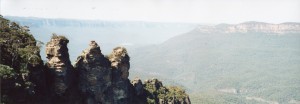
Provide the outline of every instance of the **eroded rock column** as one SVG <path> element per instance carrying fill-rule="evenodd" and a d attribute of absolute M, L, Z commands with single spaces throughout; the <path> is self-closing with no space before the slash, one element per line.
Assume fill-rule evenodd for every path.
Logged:
<path fill-rule="evenodd" d="M 101 52 L 100 48 L 96 42 L 95 41 L 91 41 L 88 48 L 78 57 L 74 67 L 78 70 L 79 78 L 79 87 L 81 94 L 83 98 L 83 103 L 86 104 L 110 104 L 112 103 L 112 99 L 113 97 L 109 95 L 110 90 L 109 89 L 111 85 L 111 69 L 110 65 L 111 65 L 110 61 L 106 58 L 104 56 Z"/>
<path fill-rule="evenodd" d="M 69 103 L 72 99 L 71 97 L 75 94 L 71 94 L 75 91 L 71 89 L 75 89 L 77 88 L 73 86 L 76 86 L 75 82 L 76 74 L 74 69 L 69 59 L 69 55 L 67 45 L 69 41 L 68 39 L 63 36 L 61 36 L 53 35 L 50 41 L 46 45 L 46 53 L 48 60 L 46 64 L 46 70 L 47 86 L 49 90 L 49 93 L 51 102 L 56 103 Z"/>
<path fill-rule="evenodd" d="M 112 72 L 112 85 L 113 103 L 116 104 L 128 104 L 130 99 L 129 97 L 130 95 L 129 89 L 131 85 L 131 84 L 128 78 L 129 74 L 130 63 L 129 61 L 130 59 L 128 55 L 127 50 L 123 47 L 117 47 L 115 48 L 114 48 L 112 53 L 109 56 L 109 61 L 111 62 Z"/>

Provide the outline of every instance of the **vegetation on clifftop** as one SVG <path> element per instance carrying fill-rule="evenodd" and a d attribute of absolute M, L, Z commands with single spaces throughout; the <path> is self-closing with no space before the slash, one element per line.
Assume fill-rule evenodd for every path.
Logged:
<path fill-rule="evenodd" d="M 36 85 L 32 83 L 32 79 L 30 76 L 31 72 L 33 72 L 39 68 L 43 63 L 39 54 L 41 45 L 42 43 L 35 40 L 33 36 L 29 32 L 28 26 L 21 26 L 14 22 L 10 22 L 10 21 L 0 16 L 0 67 L 1 89 L 1 97 L 3 103 L 11 103 L 20 102 L 30 96 L 29 95 L 37 92 L 33 89 Z"/>
<path fill-rule="evenodd" d="M 163 104 L 170 103 L 174 104 L 181 103 L 188 103 L 189 101 L 189 97 L 182 88 L 175 86 L 163 86 L 162 82 L 156 79 L 151 79 L 153 80 L 146 80 L 144 84 L 144 88 L 146 93 L 147 99 L 147 103 L 150 104 Z"/>

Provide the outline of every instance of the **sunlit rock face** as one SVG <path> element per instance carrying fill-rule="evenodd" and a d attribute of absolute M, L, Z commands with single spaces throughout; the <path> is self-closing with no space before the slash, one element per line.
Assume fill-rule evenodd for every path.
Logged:
<path fill-rule="evenodd" d="M 109 59 L 111 63 L 112 68 L 117 69 L 115 70 L 119 70 L 118 71 L 121 76 L 120 78 L 124 80 L 128 79 L 129 73 L 130 63 L 130 59 L 128 55 L 127 50 L 123 47 L 117 47 L 115 48 L 114 48 L 112 53 L 110 54 Z"/>
<path fill-rule="evenodd" d="M 78 70 L 79 78 L 79 88 L 83 98 L 83 102 L 87 104 L 96 104 L 100 103 L 104 104 L 108 103 L 112 103 L 112 97 L 107 93 L 110 91 L 109 88 L 111 85 L 111 77 L 112 79 L 111 73 L 111 69 L 110 65 L 111 65 L 110 61 L 102 54 L 100 48 L 96 42 L 95 41 L 91 41 L 88 48 L 78 57 L 74 67 Z"/>
<path fill-rule="evenodd" d="M 117 47 L 115 48 L 114 48 L 112 53 L 109 56 L 109 61 L 111 62 L 112 72 L 112 87 L 113 99 L 115 104 L 125 104 L 129 103 L 130 96 L 129 91 L 131 85 L 129 79 L 128 80 L 130 64 L 129 59 L 130 61 L 127 51 L 124 47 Z"/>
<path fill-rule="evenodd" d="M 50 99 L 51 98 L 56 100 L 54 102 L 58 101 L 57 102 L 57 103 L 62 102 L 69 102 L 71 97 L 69 94 L 73 93 L 71 89 L 77 89 L 73 86 L 76 86 L 74 82 L 75 82 L 76 74 L 74 69 L 69 59 L 69 55 L 67 45 L 69 41 L 68 39 L 63 36 L 61 36 L 53 35 L 50 41 L 46 45 L 46 53 L 48 60 L 46 64 L 46 70 L 47 86 L 49 90 Z"/>

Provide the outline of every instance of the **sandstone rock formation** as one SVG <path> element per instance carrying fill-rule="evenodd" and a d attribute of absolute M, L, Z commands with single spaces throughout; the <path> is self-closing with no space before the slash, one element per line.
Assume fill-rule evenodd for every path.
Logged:
<path fill-rule="evenodd" d="M 131 83 L 133 86 L 135 91 L 135 95 L 140 96 L 144 94 L 144 88 L 142 82 L 139 78 L 135 78 Z"/>
<path fill-rule="evenodd" d="M 89 48 L 83 51 L 83 53 L 78 57 L 74 67 L 78 70 L 79 78 L 79 88 L 83 98 L 83 103 L 88 104 L 99 104 L 97 103 L 107 104 L 112 103 L 111 99 L 107 92 L 110 91 L 109 89 L 111 85 L 111 69 L 110 62 L 101 52 L 100 48 L 96 42 L 95 41 L 91 41 L 90 45 L 89 43 Z"/>
<path fill-rule="evenodd" d="M 143 84 L 141 80 L 137 78 L 130 83 L 129 77 L 130 59 L 126 49 L 123 47 L 118 47 L 114 48 L 112 53 L 107 57 L 102 54 L 99 45 L 95 41 L 91 41 L 88 48 L 78 57 L 74 67 L 77 71 L 75 72 L 72 67 L 68 58 L 68 51 L 67 47 L 68 40 L 61 36 L 53 36 L 50 42 L 47 43 L 47 50 L 46 48 L 47 57 L 49 60 L 47 63 L 48 72 L 47 77 L 50 82 L 47 84 L 50 86 L 49 91 L 55 93 L 50 96 L 54 101 L 53 97 L 54 98 L 59 100 L 51 103 L 68 103 L 91 104 L 144 104 L 148 103 L 159 104 L 190 104 L 189 98 L 182 89 L 175 87 L 164 87 L 161 81 L 156 79 L 148 80 Z M 76 91 L 78 91 L 73 89 L 79 89 L 80 95 L 76 95 Z M 78 83 L 73 83 L 74 80 L 78 81 Z M 78 79 L 74 78 L 78 74 Z"/>
<path fill-rule="evenodd" d="M 120 79 L 124 79 L 122 80 L 128 79 L 129 73 L 130 63 L 130 59 L 128 55 L 127 50 L 123 47 L 118 47 L 114 48 L 112 53 L 109 55 L 109 59 L 111 62 L 111 66 L 117 70 L 118 70 L 118 74 L 122 75 L 121 76 Z"/>
<path fill-rule="evenodd" d="M 54 34 L 51 39 L 51 41 L 46 44 L 46 53 L 48 60 L 46 64 L 46 69 L 47 73 L 46 74 L 47 84 L 49 91 L 50 96 L 50 100 L 55 101 L 54 103 L 63 103 L 70 102 L 70 97 L 73 97 L 69 94 L 73 93 L 72 89 L 76 89 L 75 84 L 76 73 L 69 59 L 69 55 L 67 45 L 69 41 L 68 39 L 63 36 L 58 36 Z"/>
<path fill-rule="evenodd" d="M 141 80 L 137 78 L 130 83 L 130 80 L 128 79 L 130 66 L 129 57 L 127 51 L 124 47 L 118 47 L 114 48 L 112 53 L 106 58 L 101 52 L 100 48 L 95 41 L 91 41 L 90 45 L 78 58 L 76 62 L 74 67 L 78 70 L 79 78 L 79 87 L 81 95 L 81 99 L 78 103 L 91 104 L 144 104 L 148 103 L 161 104 L 165 104 L 169 103 L 176 104 L 190 104 L 189 98 L 185 94 L 183 90 L 173 87 L 176 91 L 169 88 L 163 86 L 161 81 L 154 79 L 146 81 L 144 85 Z M 174 94 L 178 92 L 183 95 Z"/>
<path fill-rule="evenodd" d="M 91 41 L 88 48 L 79 56 L 74 66 L 71 65 L 67 45 L 69 41 L 66 37 L 54 34 L 51 39 L 46 45 L 47 63 L 44 65 L 39 54 L 40 48 L 36 43 L 38 42 L 28 33 L 28 28 L 20 27 L 15 23 L 9 24 L 9 21 L 3 21 L 0 15 L 1 24 L 5 27 L 0 27 L 1 33 L 5 34 L 0 36 L 0 65 L 1 95 L 0 102 L 11 104 L 144 104 L 148 103 L 157 104 L 165 104 L 169 103 L 176 104 L 189 104 L 188 96 L 181 90 L 176 91 L 163 86 L 161 82 L 156 79 L 148 80 L 144 85 L 141 80 L 137 78 L 130 82 L 129 78 L 130 58 L 125 47 L 116 47 L 109 56 L 105 57 L 101 52 L 100 47 L 95 41 Z M 182 97 L 172 93 L 178 93 L 182 95 Z M 170 95 L 174 95 L 170 101 Z"/>
<path fill-rule="evenodd" d="M 130 59 L 128 55 L 127 50 L 123 47 L 118 47 L 114 48 L 112 53 L 108 56 L 110 63 L 111 61 L 112 73 L 112 85 L 113 103 L 116 104 L 126 104 L 130 102 L 130 91 L 129 93 L 130 86 L 130 82 L 128 78 L 129 74 L 130 63 L 129 61 Z"/>
<path fill-rule="evenodd" d="M 132 100 L 133 103 L 134 101 L 134 104 L 145 104 L 147 103 L 147 99 L 146 90 L 145 91 L 144 86 L 142 82 L 139 78 L 135 78 L 132 82 L 131 80 L 132 87 L 131 90 L 132 96 L 131 94 Z"/>

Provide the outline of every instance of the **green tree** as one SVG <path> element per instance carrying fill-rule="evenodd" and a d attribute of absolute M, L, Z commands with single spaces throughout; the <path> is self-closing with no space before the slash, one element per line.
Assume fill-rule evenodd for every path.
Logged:
<path fill-rule="evenodd" d="M 1 88 L 1 94 L 2 102 L 7 103 L 17 103 L 21 99 L 29 99 L 25 97 L 21 98 L 20 99 L 19 95 L 25 95 L 31 92 L 35 92 L 34 89 L 37 83 L 32 82 L 32 78 L 30 77 L 31 73 L 35 73 L 41 71 L 43 66 L 43 63 L 39 53 L 40 53 L 40 48 L 43 43 L 35 40 L 32 34 L 31 35 L 27 26 L 19 26 L 16 22 L 12 22 L 0 16 L 0 62 Z"/>

